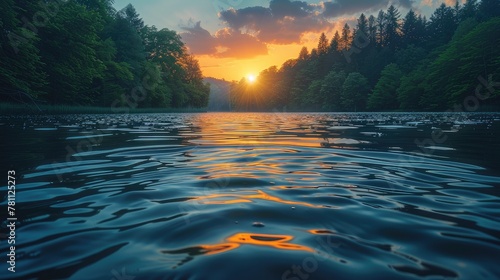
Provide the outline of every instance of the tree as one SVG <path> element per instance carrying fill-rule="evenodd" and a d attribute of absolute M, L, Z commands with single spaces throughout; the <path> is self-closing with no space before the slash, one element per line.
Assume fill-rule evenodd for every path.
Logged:
<path fill-rule="evenodd" d="M 400 109 L 406 110 L 410 110 L 415 111 L 421 109 L 421 103 L 420 101 L 425 91 L 424 83 L 425 79 L 425 67 L 420 67 L 420 68 L 401 78 L 401 82 L 399 87 L 397 90 L 397 99 L 400 104 Z"/>
<path fill-rule="evenodd" d="M 418 47 L 414 45 L 410 45 L 396 52 L 395 57 L 395 62 L 398 66 L 401 71 L 405 74 L 407 74 L 414 70 L 419 63 L 425 58 L 427 54 L 424 48 Z"/>
<path fill-rule="evenodd" d="M 355 38 L 358 33 L 360 34 L 364 34 L 362 35 L 368 37 L 369 35 L 368 21 L 365 15 L 362 13 L 358 19 L 357 22 L 356 31 L 354 35 Z"/>
<path fill-rule="evenodd" d="M 134 19 L 128 18 L 123 10 L 117 14 L 115 19 L 108 27 L 108 35 L 114 42 L 117 50 L 116 55 L 116 61 L 128 63 L 131 67 L 131 69 L 136 77 L 143 72 L 142 66 L 146 59 L 145 47 L 142 39 L 132 22 Z M 132 5 L 128 5 L 129 9 L 133 9 Z"/>
<path fill-rule="evenodd" d="M 323 80 L 321 85 L 320 94 L 323 98 L 322 103 L 322 109 L 329 111 L 338 111 L 342 109 L 341 99 L 342 87 L 346 78 L 346 73 L 343 71 L 337 72 L 332 70 Z"/>
<path fill-rule="evenodd" d="M 419 42 L 421 39 L 418 28 L 418 19 L 414 11 L 410 10 L 405 17 L 405 18 L 403 22 L 402 29 L 401 29 L 403 37 L 403 45 L 415 44 Z"/>
<path fill-rule="evenodd" d="M 400 44 L 400 39 L 399 35 L 400 31 L 400 26 L 399 22 L 400 18 L 400 14 L 398 10 L 392 4 L 388 9 L 385 15 L 385 30 L 384 35 L 385 37 L 383 41 L 387 44 L 386 45 L 392 48 L 398 48 Z"/>
<path fill-rule="evenodd" d="M 448 46 L 430 65 L 426 77 L 426 91 L 422 98 L 421 105 L 428 109 L 432 110 L 446 108 L 452 106 L 457 103 L 461 104 L 466 96 L 475 94 L 476 85 L 482 80 L 485 84 L 487 80 L 497 81 L 500 77 L 500 62 L 498 58 L 500 55 L 500 50 L 498 46 L 500 43 L 500 37 L 491 35 L 498 31 L 498 27 L 500 23 L 500 18 L 496 17 L 486 22 L 479 24 L 470 32 L 463 36 L 456 36 L 454 40 Z M 488 92 L 489 98 L 494 97 L 499 93 Z M 495 89 L 490 86 L 489 90 Z"/>
<path fill-rule="evenodd" d="M 114 0 L 76 0 L 73 2 L 75 2 L 83 6 L 88 10 L 90 11 L 97 12 L 101 18 L 109 17 L 107 19 L 111 20 L 112 19 L 112 15 L 116 12 L 112 5 L 114 4 Z"/>
<path fill-rule="evenodd" d="M 398 108 L 397 91 L 400 85 L 400 80 L 402 76 L 402 72 L 396 64 L 388 64 L 384 69 L 381 74 L 381 78 L 377 83 L 372 93 L 369 97 L 367 105 L 368 109 L 375 110 L 392 110 Z"/>
<path fill-rule="evenodd" d="M 472 18 L 476 17 L 478 9 L 478 5 L 477 0 L 467 0 L 462 8 L 460 12 L 461 21 L 462 21 L 468 18 Z"/>
<path fill-rule="evenodd" d="M 94 86 L 95 81 L 104 77 L 105 66 L 103 61 L 99 59 L 97 50 L 103 45 L 98 33 L 103 27 L 103 20 L 96 11 L 89 10 L 84 6 L 72 1 L 60 4 L 58 12 L 48 23 L 46 27 L 38 30 L 41 38 L 40 47 L 40 52 L 48 77 L 48 100 L 53 104 L 60 103 L 64 104 L 87 105 L 95 103 L 99 94 Z"/>
<path fill-rule="evenodd" d="M 102 42 L 97 52 L 97 56 L 99 60 L 103 61 L 105 68 L 105 70 L 102 77 L 96 79 L 94 83 L 97 92 L 96 103 L 99 105 L 103 105 L 108 106 L 114 104 L 118 104 L 124 106 L 126 101 L 122 97 L 126 95 L 132 88 L 131 86 L 134 79 L 134 73 L 133 73 L 130 65 L 126 62 L 120 62 L 116 60 L 116 50 L 115 45 L 112 39 L 109 38 Z"/>
<path fill-rule="evenodd" d="M 350 28 L 348 24 L 346 23 L 343 28 L 342 31 L 341 39 L 340 40 L 341 44 L 341 49 L 349 49 L 352 39 Z"/>
<path fill-rule="evenodd" d="M 301 50 L 298 57 L 299 60 L 304 60 L 308 59 L 309 55 L 309 53 L 307 47 L 303 46 Z"/>
<path fill-rule="evenodd" d="M 204 107 L 208 103 L 208 99 L 210 90 L 209 85 L 203 84 L 203 76 L 201 71 L 197 60 L 192 56 L 187 54 L 178 59 L 178 64 L 182 67 L 184 75 L 183 75 L 182 79 L 185 85 L 186 91 L 189 98 L 188 105 L 195 107 Z"/>
<path fill-rule="evenodd" d="M 44 88 L 47 83 L 44 67 L 37 45 L 40 39 L 35 33 L 27 28 L 22 27 L 23 25 L 18 18 L 20 7 L 12 0 L 4 0 L 0 12 L 0 89 L 1 99 L 11 101 L 11 97 L 16 99 L 20 96 L 28 99 L 37 97 L 44 94 Z"/>
<path fill-rule="evenodd" d="M 368 35 L 371 40 L 376 41 L 377 37 L 377 31 L 376 20 L 374 16 L 373 15 L 370 15 L 369 19 L 368 17 Z"/>
<path fill-rule="evenodd" d="M 148 94 L 144 102 L 143 107 L 151 107 L 166 108 L 171 107 L 173 95 L 172 90 L 165 82 L 162 76 L 162 73 L 157 65 L 151 62 L 145 62 L 143 70 L 144 72 L 142 76 L 146 79 Z"/>
<path fill-rule="evenodd" d="M 309 110 L 313 111 L 317 110 L 321 108 L 321 96 L 320 92 L 322 85 L 322 80 L 314 80 L 309 86 L 305 92 L 302 97 L 301 108 L 303 110 Z"/>
<path fill-rule="evenodd" d="M 180 37 L 177 33 L 166 28 L 159 30 L 154 26 L 144 28 L 144 42 L 148 60 L 152 61 L 160 65 L 162 71 L 170 75 L 181 72 L 182 70 L 176 63 L 177 59 L 178 59 L 185 55 L 186 49 Z"/>
<path fill-rule="evenodd" d="M 320 56 L 322 55 L 326 55 L 327 54 L 329 45 L 325 33 L 321 33 L 318 43 L 317 49 Z"/>
<path fill-rule="evenodd" d="M 189 97 L 183 82 L 184 69 L 176 62 L 185 55 L 185 48 L 179 36 L 176 32 L 166 29 L 159 30 L 154 26 L 144 28 L 144 34 L 145 48 L 147 55 L 147 59 L 155 64 L 159 67 L 163 79 L 168 88 L 172 89 L 173 96 L 172 99 L 172 107 L 184 107 L 188 105 L 189 101 Z"/>
<path fill-rule="evenodd" d="M 479 16 L 481 20 L 485 21 L 491 18 L 500 16 L 500 1 L 498 0 L 481 0 L 478 9 Z"/>
<path fill-rule="evenodd" d="M 379 46 L 383 46 L 385 45 L 385 41 L 386 35 L 385 33 L 386 29 L 386 17 L 385 13 L 381 10 L 380 10 L 377 17 L 376 21 L 377 25 L 377 41 Z"/>
<path fill-rule="evenodd" d="M 351 72 L 347 77 L 344 82 L 342 87 L 341 100 L 341 105 L 343 110 L 350 111 L 355 111 L 364 110 L 366 103 L 367 98 L 370 88 L 368 84 L 368 80 L 364 76 L 357 72 Z"/>
<path fill-rule="evenodd" d="M 451 7 L 447 7 L 443 2 L 439 7 L 433 14 L 430 19 L 429 30 L 431 39 L 434 47 L 442 45 L 448 42 L 452 37 L 454 33 L 457 26 L 454 17 L 453 9 Z"/>
<path fill-rule="evenodd" d="M 458 25 L 460 23 L 461 19 L 461 11 L 460 0 L 456 0 L 455 3 L 455 5 L 453 7 L 453 13 L 455 21 L 456 24 Z"/>
<path fill-rule="evenodd" d="M 128 21 L 131 27 L 134 28 L 137 33 L 140 34 L 145 26 L 143 20 L 137 12 L 133 5 L 129 4 L 117 14 L 117 16 L 124 19 Z"/>
<path fill-rule="evenodd" d="M 338 51 L 342 49 L 340 48 L 341 44 L 341 39 L 339 34 L 338 31 L 336 31 L 333 38 L 332 39 L 330 43 L 330 50 L 329 48 L 330 53 L 333 53 Z"/>
<path fill-rule="evenodd" d="M 329 44 L 325 34 L 323 33 L 322 33 L 319 39 L 317 50 L 318 50 L 318 63 L 317 61 L 318 69 L 318 77 L 321 78 L 325 76 L 329 70 L 330 66 L 328 61 L 327 56 L 329 49 Z"/>

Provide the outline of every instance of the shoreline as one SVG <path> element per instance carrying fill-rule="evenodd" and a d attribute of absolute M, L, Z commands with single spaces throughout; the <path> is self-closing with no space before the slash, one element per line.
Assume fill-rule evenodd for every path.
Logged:
<path fill-rule="evenodd" d="M 321 113 L 344 114 L 352 114 L 356 113 L 360 114 L 371 113 L 496 113 L 500 112 L 500 108 L 492 106 L 488 106 L 472 112 L 456 112 L 451 110 L 441 111 L 401 111 L 397 110 L 393 111 L 367 111 L 353 112 L 335 111 L 337 112 L 325 111 L 291 110 L 285 111 L 209 111 L 208 108 L 135 108 L 121 107 L 117 108 L 109 107 L 85 106 L 61 105 L 36 105 L 5 103 L 0 103 L 0 115 L 48 115 L 71 114 L 114 114 L 118 115 L 123 114 L 136 114 L 159 113 L 205 113 L 209 112 L 214 113 Z"/>
<path fill-rule="evenodd" d="M 110 107 L 84 106 L 60 105 L 36 105 L 5 103 L 0 103 L 0 115 L 30 115 L 63 114 L 133 114 L 156 113 L 200 113 L 207 112 L 207 108 L 138 108 L 120 107 L 116 108 Z"/>

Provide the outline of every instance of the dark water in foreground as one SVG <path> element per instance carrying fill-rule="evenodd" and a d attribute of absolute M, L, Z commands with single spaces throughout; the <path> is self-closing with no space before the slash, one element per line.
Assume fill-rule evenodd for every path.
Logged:
<path fill-rule="evenodd" d="M 229 114 L 88 115 L 44 117 L 1 117 L 2 145 L 2 172 L 13 169 L 17 171 L 16 214 L 16 273 L 7 272 L 7 245 L 3 237 L 1 244 L 1 279 L 274 279 L 489 279 L 500 278 L 500 115 L 488 114 L 455 115 L 437 114 Z M 2 180 L 2 218 L 6 212 L 6 182 Z"/>

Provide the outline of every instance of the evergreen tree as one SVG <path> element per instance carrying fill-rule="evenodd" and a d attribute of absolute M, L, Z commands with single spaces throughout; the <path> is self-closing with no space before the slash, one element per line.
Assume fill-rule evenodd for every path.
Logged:
<path fill-rule="evenodd" d="M 341 42 L 341 49 L 349 49 L 351 43 L 352 37 L 349 25 L 346 23 L 343 28 L 340 42 Z"/>
<path fill-rule="evenodd" d="M 135 76 L 138 77 L 143 71 L 142 67 L 146 59 L 146 54 L 144 44 L 142 39 L 133 23 L 137 19 L 127 18 L 125 13 L 123 10 L 117 14 L 115 19 L 108 27 L 108 34 L 115 44 L 117 50 L 116 57 L 117 62 L 125 62 L 129 64 Z M 128 5 L 129 9 L 133 9 L 132 5 Z"/>
<path fill-rule="evenodd" d="M 368 17 L 368 36 L 369 36 L 371 41 L 376 41 L 377 37 L 376 38 L 377 30 L 376 20 L 375 17 L 373 15 L 370 15 L 369 19 Z"/>
<path fill-rule="evenodd" d="M 481 0 L 481 1 L 478 8 L 478 12 L 479 16 L 482 21 L 485 21 L 491 18 L 500 16 L 500 0 Z"/>
<path fill-rule="evenodd" d="M 386 33 L 385 35 L 386 27 L 386 17 L 385 13 L 381 10 L 382 11 L 379 11 L 376 21 L 377 25 L 377 41 L 379 46 L 383 46 L 385 45 Z"/>
<path fill-rule="evenodd" d="M 398 10 L 392 5 L 388 9 L 385 15 L 385 22 L 384 41 L 386 45 L 392 48 L 398 48 L 400 44 L 400 39 L 399 35 L 400 31 L 400 14 Z"/>
<path fill-rule="evenodd" d="M 486 81 L 490 80 L 495 81 L 500 78 L 500 62 L 498 58 L 500 55 L 500 48 L 497 47 L 500 43 L 500 37 L 491 35 L 498 31 L 498 27 L 500 24 L 500 18 L 497 17 L 478 25 L 470 32 L 463 36 L 456 36 L 454 41 L 449 44 L 444 52 L 441 53 L 438 58 L 431 63 L 428 70 L 425 82 L 426 86 L 426 91 L 420 104 L 427 109 L 433 110 L 446 108 L 458 103 L 460 104 L 467 95 L 471 95 L 475 93 L 475 88 L 480 80 Z M 489 97 L 496 97 L 498 93 L 489 92 Z M 490 86 L 489 90 L 495 89 Z"/>
<path fill-rule="evenodd" d="M 466 0 L 466 1 L 460 12 L 460 16 L 462 21 L 468 18 L 472 18 L 476 17 L 478 9 L 478 5 L 477 0 Z"/>
<path fill-rule="evenodd" d="M 354 35 L 355 38 L 357 33 L 363 34 L 361 35 L 364 36 L 368 37 L 369 35 L 369 26 L 368 21 L 365 15 L 362 13 L 358 19 L 357 22 L 356 31 Z"/>
<path fill-rule="evenodd" d="M 341 50 L 341 39 L 339 34 L 338 31 L 336 31 L 333 38 L 332 39 L 330 45 L 330 52 L 332 53 Z"/>
<path fill-rule="evenodd" d="M 434 47 L 442 45 L 451 40 L 457 26 L 454 16 L 453 9 L 447 6 L 443 3 L 433 14 L 430 19 L 431 21 L 429 25 L 429 31 L 432 43 Z"/>
<path fill-rule="evenodd" d="M 119 17 L 124 19 L 128 21 L 132 28 L 134 28 L 137 33 L 140 34 L 144 27 L 145 27 L 143 19 L 140 16 L 132 4 L 128 4 L 125 8 L 121 10 L 118 14 Z"/>
<path fill-rule="evenodd" d="M 304 60 L 308 59 L 309 55 L 309 53 L 307 47 L 303 46 L 305 47 L 302 47 L 301 51 L 300 51 L 298 59 L 300 60 Z"/>
<path fill-rule="evenodd" d="M 328 51 L 329 46 L 328 41 L 326 37 L 325 33 L 321 33 L 318 43 L 317 50 L 319 55 L 326 55 Z"/>
<path fill-rule="evenodd" d="M 422 39 L 419 33 L 418 20 L 414 11 L 410 10 L 405 17 L 402 27 L 403 41 L 403 45 L 416 44 Z"/>

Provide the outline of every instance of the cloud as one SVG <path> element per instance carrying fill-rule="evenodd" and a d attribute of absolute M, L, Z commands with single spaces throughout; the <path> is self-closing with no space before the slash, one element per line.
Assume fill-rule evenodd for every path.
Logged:
<path fill-rule="evenodd" d="M 247 58 L 251 58 L 260 55 L 264 55 L 268 53 L 267 45 L 256 38 L 248 34 L 243 34 L 238 31 L 228 28 L 218 30 L 214 37 L 221 43 L 220 45 L 221 49 L 216 55 L 220 57 L 230 57 Z"/>
<path fill-rule="evenodd" d="M 292 2 L 288 0 L 276 0 L 270 2 L 269 8 L 275 17 L 283 17 L 287 16 L 296 17 L 306 17 L 315 10 L 315 5 L 311 5 L 305 2 L 297 1 Z"/>
<path fill-rule="evenodd" d="M 248 34 L 244 34 L 236 30 L 228 28 L 225 28 L 218 31 L 213 35 L 202 27 L 200 22 L 196 22 L 194 26 L 181 28 L 187 32 L 180 33 L 183 40 L 193 54 L 200 55 L 209 55 L 224 58 L 230 57 L 237 58 L 251 58 L 260 55 L 264 55 L 268 53 L 268 50 L 266 45 L 255 37 Z"/>
<path fill-rule="evenodd" d="M 393 4 L 398 7 L 411 8 L 414 0 L 333 0 L 316 4 L 310 4 L 304 1 L 280 0 L 271 0 L 268 7 L 252 6 L 238 9 L 232 8 L 219 12 L 219 19 L 225 23 L 227 27 L 223 28 L 212 34 L 201 26 L 200 21 L 188 27 L 181 27 L 185 32 L 180 34 L 192 53 L 199 55 L 209 55 L 217 57 L 251 58 L 260 55 L 268 54 L 268 44 L 279 44 L 283 45 L 297 43 L 302 43 L 304 34 L 329 31 L 336 27 L 335 23 L 339 22 L 363 12 L 377 11 L 379 9 L 385 9 L 388 5 Z"/>
<path fill-rule="evenodd" d="M 262 42 L 277 44 L 282 44 L 299 43 L 303 34 L 309 32 L 318 32 L 328 30 L 331 26 L 327 19 L 323 18 L 319 13 L 320 5 L 309 4 L 302 1 L 278 0 L 271 0 L 268 8 L 259 6 L 226 10 L 219 13 L 219 18 L 227 24 L 231 28 L 235 30 L 239 30 L 253 34 Z"/>
<path fill-rule="evenodd" d="M 384 9 L 390 4 L 394 5 L 398 7 L 411 8 L 413 3 L 413 0 L 393 0 L 395 1 L 387 0 L 337 0 L 333 1 L 323 2 L 323 16 L 328 17 L 337 17 L 356 14 L 363 12 L 370 11 L 375 11 L 380 9 Z"/>
<path fill-rule="evenodd" d="M 211 35 L 209 31 L 206 30 L 201 27 L 201 21 L 197 21 L 192 27 L 182 27 L 186 32 L 179 33 L 183 40 L 187 45 L 192 53 L 201 55 L 208 54 L 212 54 L 216 52 L 217 43 L 215 38 Z"/>

